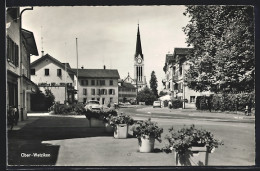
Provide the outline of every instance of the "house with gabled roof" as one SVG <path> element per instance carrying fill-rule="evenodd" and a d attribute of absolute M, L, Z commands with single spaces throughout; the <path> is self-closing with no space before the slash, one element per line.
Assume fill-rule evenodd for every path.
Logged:
<path fill-rule="evenodd" d="M 55 97 L 55 101 L 57 102 L 58 101 L 63 104 L 66 100 L 70 103 L 74 102 L 74 96 L 76 93 L 74 81 L 75 77 L 75 72 L 73 71 L 68 63 L 63 63 L 48 54 L 47 54 L 31 63 L 31 77 L 32 81 L 36 83 L 39 87 L 41 91 L 45 92 L 45 88 L 46 89 L 52 90 L 51 91 Z"/>
<path fill-rule="evenodd" d="M 127 102 L 134 103 L 136 102 L 137 92 L 137 88 L 131 83 L 125 81 L 126 79 L 124 80 L 119 80 L 119 102 L 123 102 L 123 103 Z"/>
<path fill-rule="evenodd" d="M 114 69 L 108 69 L 107 70 L 105 65 L 103 69 L 72 69 L 78 76 L 77 80 L 78 94 L 77 93 L 78 98 L 78 102 L 83 103 L 85 103 L 90 100 L 96 100 L 100 102 L 100 104 L 105 105 L 109 105 L 107 104 L 113 105 L 114 103 L 118 103 L 118 79 L 120 79 L 119 75 L 118 70 Z"/>

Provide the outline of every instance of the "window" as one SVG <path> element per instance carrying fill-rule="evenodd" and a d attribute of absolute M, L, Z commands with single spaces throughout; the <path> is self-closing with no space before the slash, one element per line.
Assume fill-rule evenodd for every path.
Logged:
<path fill-rule="evenodd" d="M 95 100 L 95 98 L 92 98 L 92 100 Z"/>
<path fill-rule="evenodd" d="M 103 86 L 105 85 L 105 80 L 100 80 L 100 85 Z"/>
<path fill-rule="evenodd" d="M 8 36 L 7 37 L 7 57 L 8 61 L 15 65 L 16 66 L 18 66 L 19 60 L 19 48 L 17 44 Z"/>
<path fill-rule="evenodd" d="M 107 90 L 105 89 L 101 89 L 101 95 L 106 95 L 107 94 Z"/>
<path fill-rule="evenodd" d="M 100 98 L 97 98 L 97 101 L 100 101 Z"/>
<path fill-rule="evenodd" d="M 109 95 L 114 95 L 115 94 L 115 90 L 113 89 L 109 89 Z"/>
<path fill-rule="evenodd" d="M 49 76 L 49 69 L 45 69 L 45 76 Z"/>
<path fill-rule="evenodd" d="M 95 80 L 91 80 L 91 85 L 95 85 Z"/>
<path fill-rule="evenodd" d="M 91 89 L 91 95 L 95 95 L 95 89 Z"/>
<path fill-rule="evenodd" d="M 87 102 L 87 98 L 83 98 L 83 103 L 86 103 Z"/>
<path fill-rule="evenodd" d="M 110 101 L 111 104 L 113 102 L 113 98 L 111 96 Z"/>
<path fill-rule="evenodd" d="M 110 80 L 110 85 L 113 85 L 113 80 Z"/>
<path fill-rule="evenodd" d="M 62 70 L 61 69 L 57 69 L 57 76 L 62 76 Z"/>
<path fill-rule="evenodd" d="M 84 80 L 81 80 L 81 85 L 84 85 Z"/>
<path fill-rule="evenodd" d="M 195 96 L 190 96 L 190 101 L 191 103 L 195 103 Z"/>
<path fill-rule="evenodd" d="M 179 71 L 180 75 L 182 75 L 182 66 L 180 66 Z"/>
<path fill-rule="evenodd" d="M 85 87 L 83 90 L 83 95 L 87 95 L 87 89 Z"/>
<path fill-rule="evenodd" d="M 30 72 L 31 70 L 31 75 L 35 75 L 35 69 L 31 69 Z"/>

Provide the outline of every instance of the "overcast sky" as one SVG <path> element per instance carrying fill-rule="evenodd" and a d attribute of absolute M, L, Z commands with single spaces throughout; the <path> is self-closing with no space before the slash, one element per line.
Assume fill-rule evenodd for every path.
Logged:
<path fill-rule="evenodd" d="M 118 69 L 120 77 L 123 79 L 129 74 L 133 79 L 134 69 L 134 57 L 136 45 L 137 28 L 138 20 L 139 23 L 142 47 L 142 51 L 144 55 L 144 69 L 148 84 L 149 82 L 151 73 L 153 69 L 157 77 L 159 91 L 163 88 L 162 83 L 164 76 L 163 68 L 165 61 L 165 57 L 168 52 L 173 53 L 174 47 L 187 47 L 185 41 L 186 37 L 181 28 L 188 24 L 189 18 L 183 15 L 185 8 L 184 6 L 174 6 L 94 6 L 62 7 L 36 7 L 31 11 L 24 11 L 23 16 L 22 27 L 34 33 L 39 54 L 38 57 L 32 55 L 31 60 L 33 61 L 41 57 L 41 51 L 43 47 L 45 55 L 47 53 L 62 62 L 66 62 L 70 63 L 71 67 L 76 68 L 76 38 L 78 38 L 78 47 L 79 67 L 83 66 L 87 69 L 101 69 L 105 64 L 107 69 Z M 40 38 L 43 37 L 43 44 Z"/>

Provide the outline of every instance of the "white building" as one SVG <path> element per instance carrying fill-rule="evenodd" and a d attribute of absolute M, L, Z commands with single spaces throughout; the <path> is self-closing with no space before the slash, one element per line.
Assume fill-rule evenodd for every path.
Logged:
<path fill-rule="evenodd" d="M 78 102 L 85 103 L 90 100 L 96 100 L 100 102 L 100 104 L 105 105 L 111 104 L 118 103 L 118 80 L 120 77 L 117 69 L 106 69 L 104 65 L 104 69 L 78 69 L 78 77 L 76 83 L 77 81 L 78 92 L 77 97 L 78 95 Z M 74 72 L 77 73 L 77 69 L 73 69 Z"/>
<path fill-rule="evenodd" d="M 41 91 L 45 92 L 45 89 L 50 89 L 53 94 L 55 97 L 55 102 L 59 101 L 60 103 L 64 103 L 64 101 L 73 102 L 74 100 L 74 93 L 75 95 L 76 91 L 74 88 L 74 80 L 75 74 L 68 63 L 62 63 L 53 57 L 48 54 L 47 54 L 32 63 L 31 64 L 31 78 L 33 82 L 37 83 Z"/>

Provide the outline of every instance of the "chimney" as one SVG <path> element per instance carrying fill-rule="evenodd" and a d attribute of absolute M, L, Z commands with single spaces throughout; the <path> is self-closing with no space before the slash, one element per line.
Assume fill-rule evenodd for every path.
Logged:
<path fill-rule="evenodd" d="M 84 66 L 82 66 L 81 69 L 84 69 Z"/>
<path fill-rule="evenodd" d="M 104 64 L 104 69 L 106 69 L 106 66 Z"/>
<path fill-rule="evenodd" d="M 44 56 L 44 51 L 40 51 L 42 52 L 42 56 Z"/>

